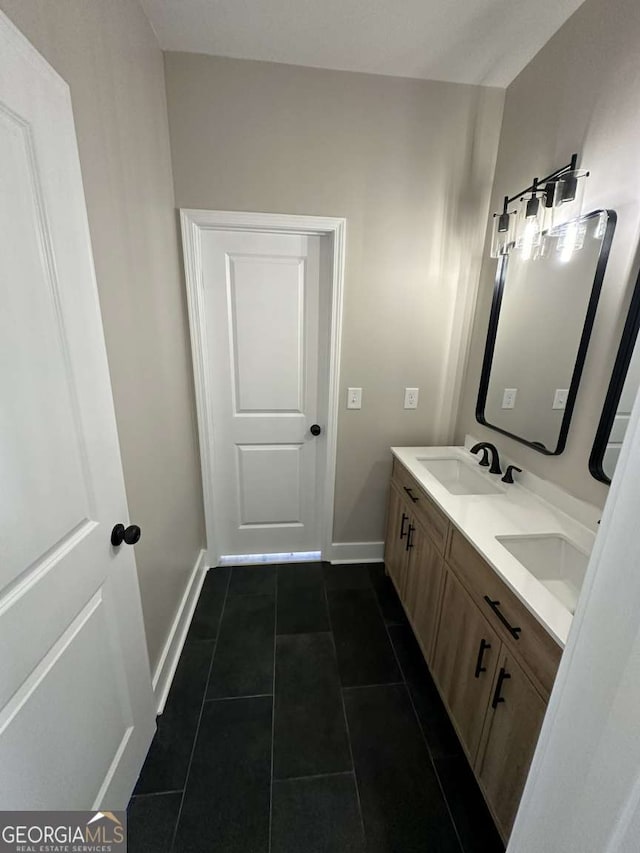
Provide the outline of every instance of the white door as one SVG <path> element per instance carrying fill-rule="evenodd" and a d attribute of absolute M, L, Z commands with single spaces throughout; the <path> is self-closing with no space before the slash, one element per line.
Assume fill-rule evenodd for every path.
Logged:
<path fill-rule="evenodd" d="M 153 735 L 155 719 L 133 550 L 129 545 L 113 548 L 109 539 L 115 522 L 127 522 L 127 509 L 70 98 L 68 87 L 0 12 L 0 716 L 0 809 L 77 809 L 125 806 Z"/>
<path fill-rule="evenodd" d="M 320 237 L 300 234 L 205 230 L 202 235 L 201 255 L 208 371 L 211 378 L 212 434 L 212 486 L 218 554 L 225 556 L 319 551 L 321 513 L 318 468 L 325 442 L 326 416 L 327 371 L 324 353 L 319 358 L 319 344 L 326 341 L 327 327 L 321 320 L 319 307 Z"/>

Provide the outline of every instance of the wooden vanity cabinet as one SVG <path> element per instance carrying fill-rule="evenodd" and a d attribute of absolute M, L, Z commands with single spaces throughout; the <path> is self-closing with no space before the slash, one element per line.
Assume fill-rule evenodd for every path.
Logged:
<path fill-rule="evenodd" d="M 513 655 L 503 654 L 494 677 L 491 700 L 474 769 L 486 799 L 490 805 L 500 833 L 506 839 L 510 834 L 535 748 L 547 705 Z"/>
<path fill-rule="evenodd" d="M 408 471 L 394 459 L 385 544 L 385 563 L 437 686 L 502 837 L 507 841 L 513 824 L 561 655 L 560 647 L 455 526 L 449 522 Z"/>
<path fill-rule="evenodd" d="M 447 571 L 432 672 L 469 760 L 473 767 L 482 733 L 502 644 L 499 637 L 488 623 L 464 588 L 452 572 Z"/>
<path fill-rule="evenodd" d="M 395 462 L 390 492 L 385 545 L 385 564 L 388 573 L 391 577 L 428 664 L 431 664 L 444 576 L 444 562 L 443 557 L 448 529 L 448 521 L 401 466 Z"/>
<path fill-rule="evenodd" d="M 427 662 L 431 666 L 438 622 L 444 575 L 444 561 L 429 535 L 420 523 L 416 521 L 412 534 L 410 554 L 406 578 L 406 609 L 415 634 Z"/>
<path fill-rule="evenodd" d="M 555 678 L 561 655 L 561 649 L 549 634 L 459 531 L 454 527 L 449 537 L 446 558 L 447 564 L 467 590 L 483 614 L 498 633 L 507 647 L 511 648 L 525 664 L 528 672 L 542 696 L 548 698 Z"/>
<path fill-rule="evenodd" d="M 406 500 L 392 483 L 389 497 L 387 526 L 384 557 L 386 570 L 393 581 L 400 598 L 404 600 L 405 576 L 408 562 L 407 537 L 410 515 Z"/>
<path fill-rule="evenodd" d="M 444 553 L 447 542 L 449 527 L 448 519 L 436 506 L 431 499 L 422 489 L 413 477 L 396 459 L 393 466 L 392 484 L 405 499 L 415 521 L 421 524 L 424 530 L 429 536 L 439 552 Z"/>

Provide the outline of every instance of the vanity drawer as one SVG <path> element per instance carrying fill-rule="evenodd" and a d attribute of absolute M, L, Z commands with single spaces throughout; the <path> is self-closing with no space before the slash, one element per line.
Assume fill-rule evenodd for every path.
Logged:
<path fill-rule="evenodd" d="M 394 458 L 392 480 L 397 486 L 401 493 L 410 499 L 413 513 L 417 519 L 422 525 L 439 551 L 444 554 L 449 527 L 448 520 L 421 488 L 415 479 L 398 460 Z"/>
<path fill-rule="evenodd" d="M 501 636 L 506 645 L 525 663 L 532 677 L 543 694 L 548 697 L 554 681 L 562 652 L 560 647 L 466 539 L 454 527 L 450 538 L 446 557 L 450 566 L 476 601 L 485 617 Z M 509 627 L 520 629 L 516 637 Z M 494 603 L 493 608 L 487 599 Z"/>

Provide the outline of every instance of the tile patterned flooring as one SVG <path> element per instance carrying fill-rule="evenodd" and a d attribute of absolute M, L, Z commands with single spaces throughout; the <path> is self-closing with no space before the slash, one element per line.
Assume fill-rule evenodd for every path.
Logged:
<path fill-rule="evenodd" d="M 311 564 L 210 569 L 206 578 L 167 704 L 129 807 L 129 853 L 415 853 L 497 853 L 504 850 L 446 714 L 383 564 L 346 566 Z"/>

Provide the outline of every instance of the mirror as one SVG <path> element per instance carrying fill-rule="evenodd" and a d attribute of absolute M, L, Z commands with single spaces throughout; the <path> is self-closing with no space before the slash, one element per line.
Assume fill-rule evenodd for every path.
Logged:
<path fill-rule="evenodd" d="M 640 274 L 636 283 L 607 393 L 589 461 L 589 469 L 595 478 L 608 484 L 611 482 L 625 434 L 629 417 L 640 383 L 640 347 L 635 345 L 640 325 Z"/>
<path fill-rule="evenodd" d="M 514 250 L 500 259 L 496 279 L 476 411 L 477 421 L 548 455 L 559 455 L 564 448 L 617 217 L 613 211 L 598 210 L 544 233 L 540 257 L 524 259 L 522 253 Z"/>

